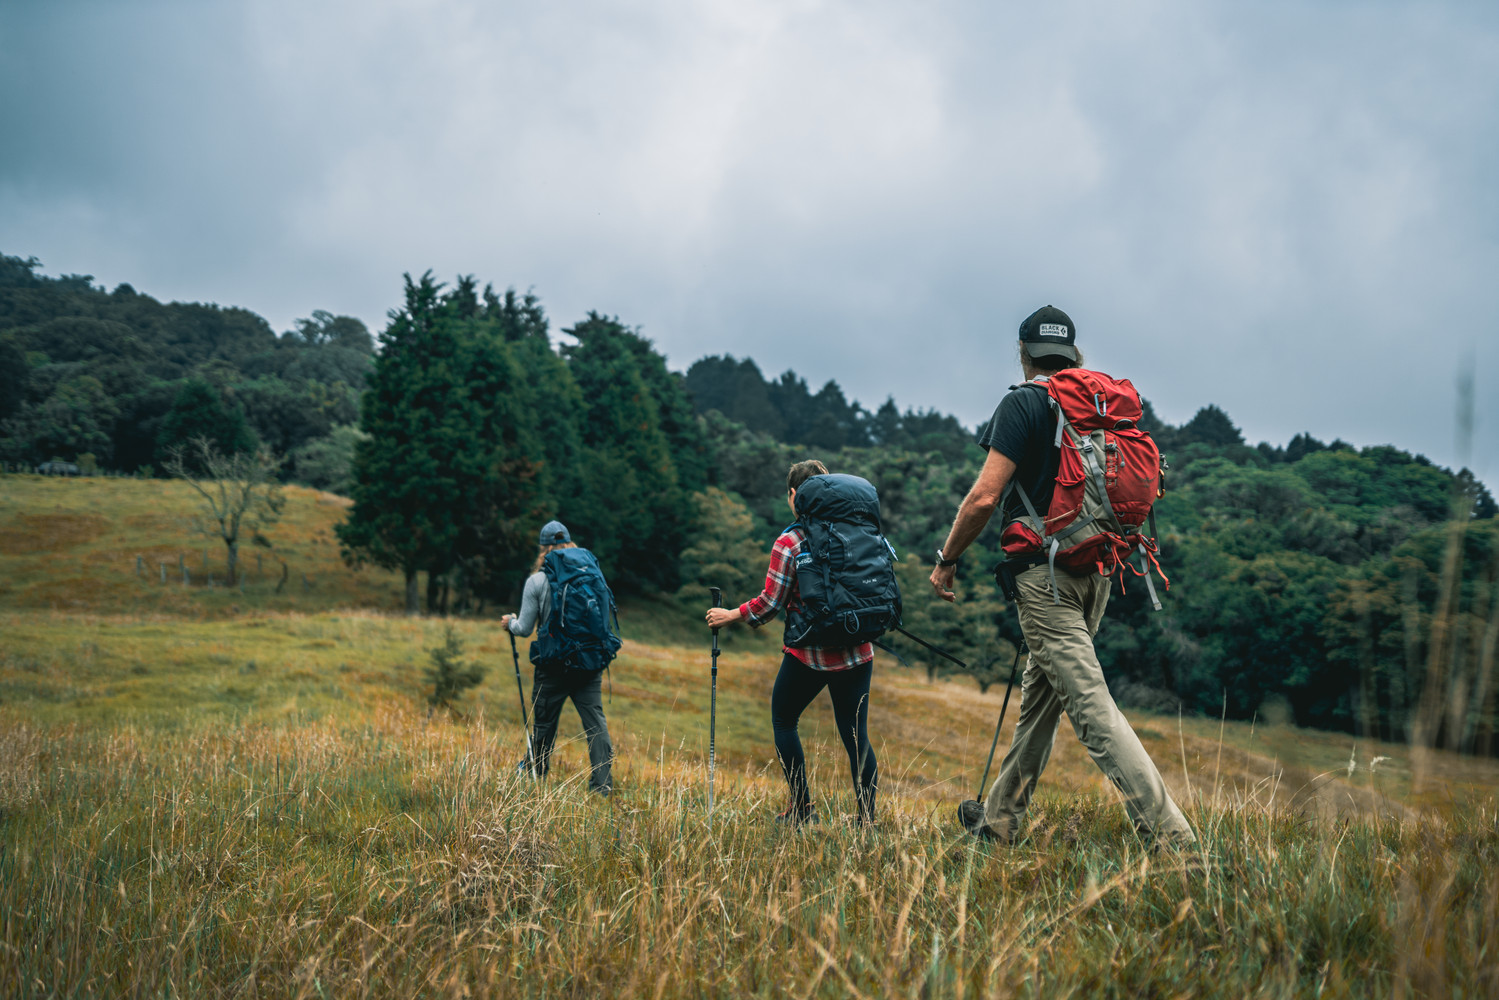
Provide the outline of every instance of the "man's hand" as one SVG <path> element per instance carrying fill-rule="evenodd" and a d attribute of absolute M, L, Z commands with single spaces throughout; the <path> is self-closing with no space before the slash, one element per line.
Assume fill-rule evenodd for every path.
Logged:
<path fill-rule="evenodd" d="M 516 616 L 512 614 L 504 614 L 499 621 L 502 627 L 508 630 L 510 623 Z"/>
<path fill-rule="evenodd" d="M 992 447 L 977 478 L 959 508 L 952 527 L 941 549 L 947 558 L 955 560 L 972 545 L 987 524 L 1003 497 L 1005 488 L 1014 474 L 1016 467 L 1015 462 Z M 956 596 L 952 589 L 956 573 L 956 564 L 948 566 L 935 566 L 929 579 L 938 596 L 949 602 L 956 602 Z"/>
<path fill-rule="evenodd" d="M 715 629 L 720 628 L 741 620 L 739 608 L 709 608 L 705 616 L 705 620 L 709 627 Z"/>
<path fill-rule="evenodd" d="M 935 565 L 929 579 L 938 596 L 949 602 L 956 602 L 956 596 L 952 589 L 955 579 L 956 565 L 946 566 Z"/>

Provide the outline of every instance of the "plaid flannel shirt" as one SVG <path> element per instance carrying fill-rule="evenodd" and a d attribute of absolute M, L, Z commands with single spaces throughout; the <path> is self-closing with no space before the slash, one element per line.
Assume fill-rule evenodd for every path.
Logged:
<path fill-rule="evenodd" d="M 751 626 L 758 627 L 770 622 L 782 608 L 802 608 L 795 568 L 796 558 L 806 540 L 805 532 L 799 527 L 792 527 L 777 538 L 773 545 L 764 591 L 739 607 L 740 613 Z M 872 643 L 865 642 L 853 647 L 809 646 L 795 648 L 784 645 L 783 650 L 811 669 L 833 671 L 848 669 L 873 661 Z"/>

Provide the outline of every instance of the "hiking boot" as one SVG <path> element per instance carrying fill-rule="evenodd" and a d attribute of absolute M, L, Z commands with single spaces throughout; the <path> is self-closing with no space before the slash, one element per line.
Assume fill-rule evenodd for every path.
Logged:
<path fill-rule="evenodd" d="M 815 807 L 809 805 L 800 807 L 793 806 L 775 815 L 775 822 L 793 828 L 813 824 L 818 824 L 819 820 L 816 814 Z"/>
<path fill-rule="evenodd" d="M 963 800 L 958 807 L 958 817 L 961 824 L 967 833 L 984 840 L 993 841 L 998 841 L 1002 839 L 985 822 L 985 808 L 983 803 L 977 800 Z"/>

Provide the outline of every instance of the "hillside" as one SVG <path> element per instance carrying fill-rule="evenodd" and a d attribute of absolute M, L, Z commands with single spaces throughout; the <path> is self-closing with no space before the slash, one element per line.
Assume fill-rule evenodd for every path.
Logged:
<path fill-rule="evenodd" d="M 201 548 L 181 526 L 192 507 L 180 483 L 0 476 L 0 989 L 7 995 L 557 995 L 846 995 L 1113 992 L 1390 994 L 1399 983 L 1433 995 L 1486 993 L 1499 968 L 1483 944 L 1499 932 L 1494 763 L 1275 725 L 1129 714 L 1204 843 L 1189 860 L 1145 854 L 1108 786 L 1064 725 L 1024 840 L 1004 851 L 956 836 L 951 810 L 976 787 L 1003 692 L 879 660 L 870 727 L 882 767 L 880 827 L 862 832 L 837 820 L 853 810 L 844 758 L 824 703 L 802 722 L 823 826 L 788 836 L 768 820 L 785 795 L 771 746 L 767 704 L 777 658 L 773 639 L 729 631 L 718 684 L 716 817 L 705 819 L 708 649 L 693 615 L 664 600 L 631 603 L 606 707 L 618 755 L 615 796 L 605 805 L 582 793 L 587 759 L 567 709 L 552 781 L 540 789 L 514 776 L 524 745 L 510 649 L 489 619 L 398 616 L 399 579 L 344 567 L 326 538 L 343 511 L 338 497 L 294 488 L 270 551 L 292 569 L 280 595 L 269 571 L 233 590 L 200 582 Z M 452 716 L 427 710 L 422 670 L 449 625 L 488 674 Z M 159 578 L 186 551 L 194 582 Z"/>
<path fill-rule="evenodd" d="M 442 620 L 400 617 L 400 577 L 374 568 L 350 569 L 341 560 L 332 534 L 348 502 L 328 493 L 294 487 L 258 568 L 250 553 L 242 589 L 223 586 L 223 546 L 193 533 L 194 500 L 186 484 L 171 481 L 0 475 L 0 608 L 7 638 L 0 706 L 32 703 L 26 717 L 50 723 L 166 718 L 269 724 L 355 712 L 358 719 L 388 703 L 419 705 L 424 649 L 439 644 Z M 1169 716 L 1142 723 L 1142 738 L 1172 782 L 1183 783 L 1182 755 L 1194 787 L 1248 789 L 1278 781 L 1280 797 L 1303 795 L 1306 783 L 1328 784 L 1355 752 L 1357 786 L 1413 804 L 1469 795 L 1499 782 L 1499 764 L 1441 754 L 1443 781 L 1412 797 L 1410 755 L 1404 746 L 1279 725 Z M 1003 683 L 981 695 L 967 678 L 928 679 L 880 652 L 880 696 L 872 707 L 883 758 L 902 761 L 903 794 L 968 788 L 1001 701 Z M 627 600 L 621 620 L 627 643 L 614 672 L 617 713 L 641 751 L 665 731 L 684 747 L 699 741 L 707 643 L 689 609 L 670 600 Z M 723 633 L 720 748 L 738 762 L 769 763 L 763 714 L 777 659 L 775 632 L 734 629 Z M 491 619 L 450 619 L 470 650 L 492 669 L 470 708 L 496 725 L 519 725 L 508 645 L 498 639 Z M 1051 773 L 1070 788 L 1100 787 L 1098 776 L 1074 741 L 1060 738 Z M 1374 776 L 1364 769 L 1376 755 L 1386 758 Z M 525 641 L 518 649 L 529 686 Z M 183 585 L 178 559 L 187 567 L 189 582 Z M 277 593 L 283 562 L 288 582 Z M 1211 759 L 1215 780 L 1200 770 Z"/>
<path fill-rule="evenodd" d="M 321 530 L 287 524 L 275 552 L 257 552 L 244 601 L 209 584 L 215 558 L 142 507 L 140 573 L 156 573 L 154 594 L 134 585 L 92 598 L 93 606 L 190 608 L 220 614 L 237 605 L 288 610 L 346 606 L 389 609 L 382 574 L 336 579 L 339 548 L 370 564 L 404 567 L 404 609 L 477 614 L 514 599 L 532 558 L 535 526 L 555 516 L 576 529 L 606 567 L 617 593 L 645 606 L 637 620 L 679 636 L 672 596 L 720 587 L 737 599 L 759 587 L 767 544 L 786 520 L 784 469 L 811 455 L 879 486 L 885 532 L 899 553 L 907 624 L 971 664 L 967 673 L 986 684 L 1002 673 L 1019 639 L 1014 616 L 990 583 L 1000 532 L 980 534 L 959 567 L 962 605 L 924 600 L 927 553 L 937 550 L 984 456 L 969 430 L 942 413 L 900 410 L 892 399 L 871 412 L 831 380 L 816 391 L 792 370 L 768 380 L 752 358 L 705 357 L 679 375 L 639 328 L 595 311 L 556 331 L 535 294 L 499 293 L 472 275 L 405 277 L 399 306 L 374 338 L 359 322 L 320 311 L 279 337 L 252 311 L 156 301 L 125 284 L 108 293 L 85 276 L 46 277 L 35 259 L 0 255 L 0 468 L 31 468 L 54 457 L 147 479 L 201 435 L 223 453 L 263 449 L 285 479 L 350 497 L 348 508 Z M 1418 719 L 1441 748 L 1499 756 L 1499 523 L 1492 494 L 1468 469 L 1448 470 L 1393 443 L 1359 446 L 1302 432 L 1284 444 L 1248 441 L 1226 412 L 1207 399 L 1190 421 L 1171 427 L 1145 405 L 1142 421 L 1167 458 L 1166 491 L 1153 510 L 1169 598 L 1156 614 L 1139 586 L 1120 586 L 1099 636 L 1098 653 L 1119 699 L 1129 707 L 1251 722 L 1266 712 L 1287 713 L 1300 725 L 1403 742 Z M 91 508 L 15 523 L 16 547 L 69 542 L 71 559 L 118 560 Z M 3 592 L 25 606 L 68 607 L 87 577 L 20 568 Z M 913 645 L 902 654 L 936 676 L 954 668 Z"/>

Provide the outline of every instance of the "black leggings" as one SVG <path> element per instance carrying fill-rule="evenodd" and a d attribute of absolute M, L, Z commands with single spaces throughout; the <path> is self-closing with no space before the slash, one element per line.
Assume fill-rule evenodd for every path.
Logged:
<path fill-rule="evenodd" d="M 776 750 L 792 793 L 793 809 L 806 810 L 810 805 L 810 793 L 806 777 L 805 759 L 797 728 L 800 716 L 825 686 L 831 698 L 837 727 L 848 755 L 862 820 L 873 821 L 878 778 L 877 761 L 868 737 L 867 725 L 872 663 L 837 671 L 813 670 L 789 654 L 785 654 L 772 693 L 771 712 Z"/>

